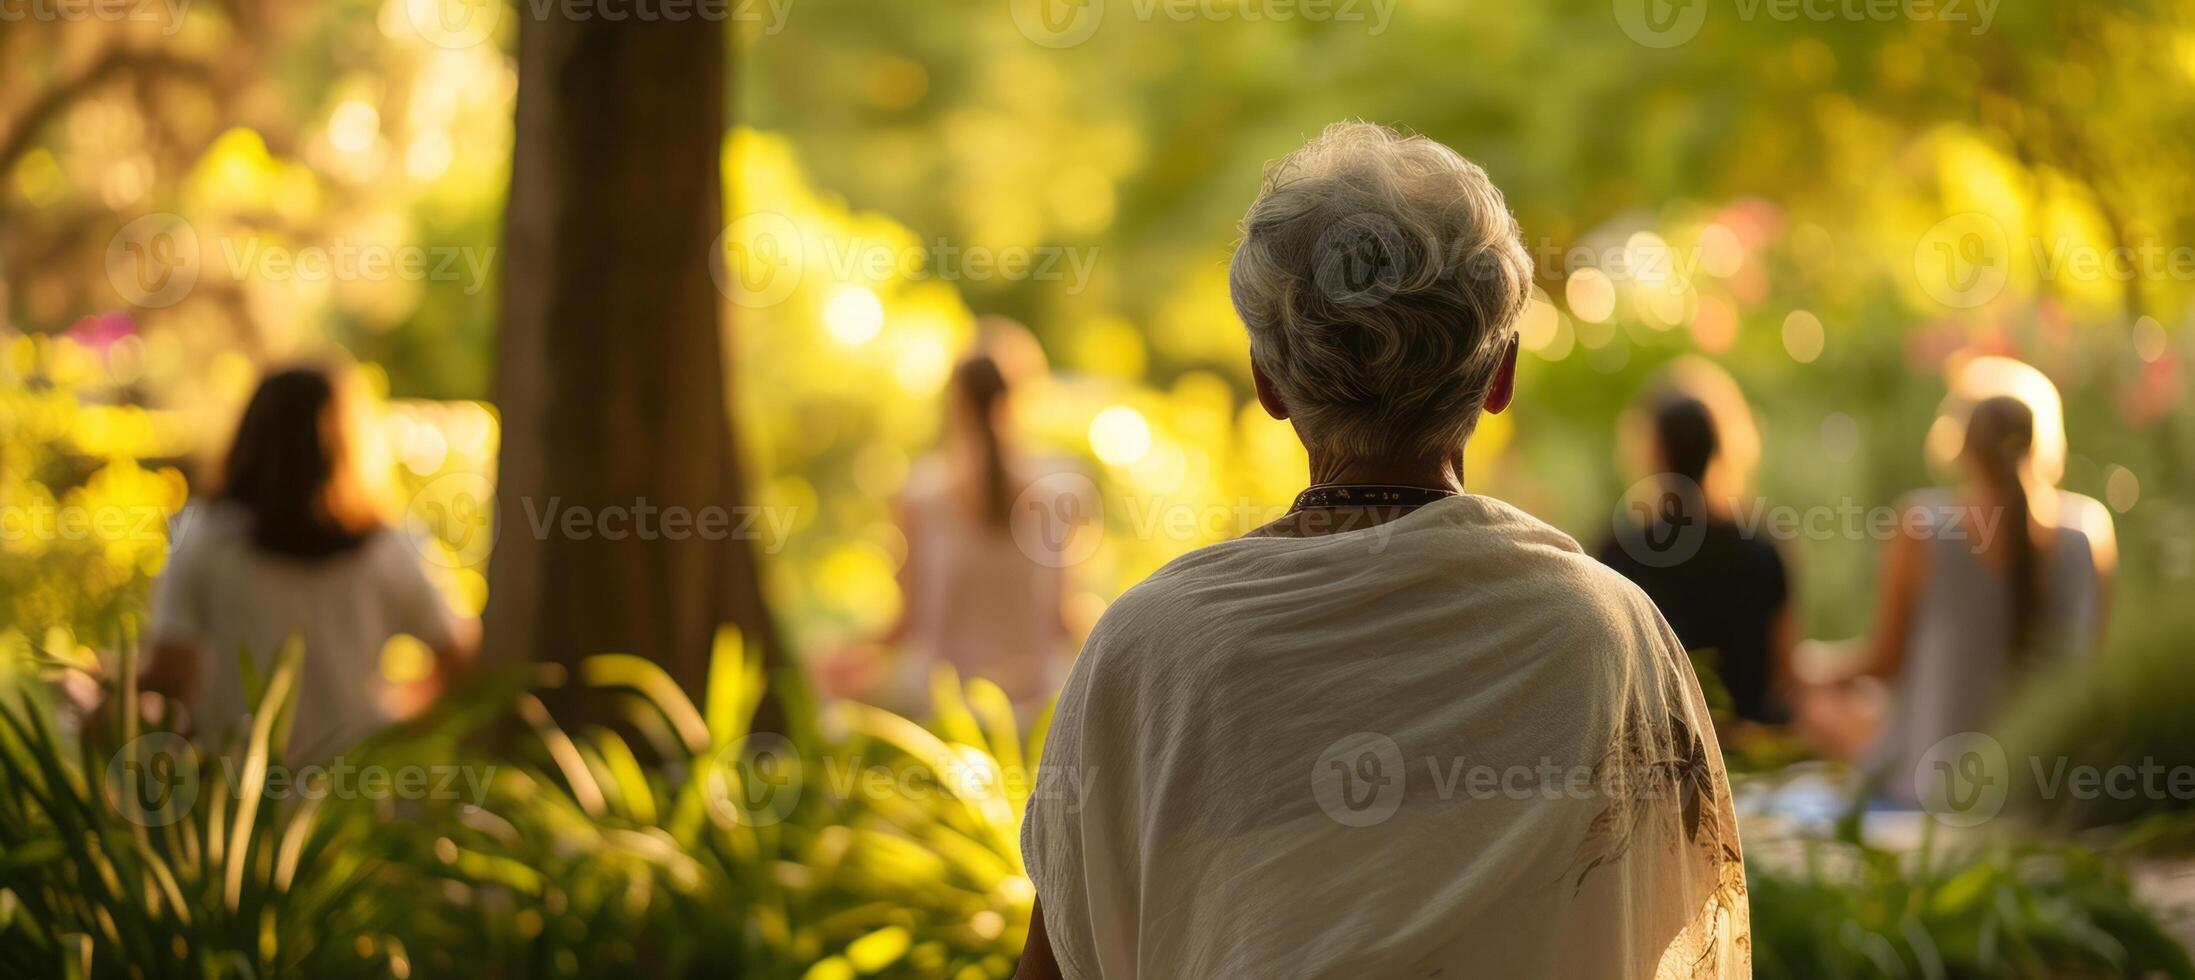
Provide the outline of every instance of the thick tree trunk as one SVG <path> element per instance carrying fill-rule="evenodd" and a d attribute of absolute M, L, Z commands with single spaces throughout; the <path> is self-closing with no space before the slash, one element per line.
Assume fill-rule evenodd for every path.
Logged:
<path fill-rule="evenodd" d="M 562 19 L 553 15 L 521 24 L 513 174 L 506 218 L 504 303 L 495 386 L 503 429 L 486 640 L 489 663 L 544 661 L 572 666 L 588 655 L 616 650 L 653 658 L 698 697 L 714 630 L 721 624 L 739 624 L 753 643 L 771 644 L 751 544 L 735 534 L 742 497 L 728 415 L 719 300 L 707 263 L 722 222 L 720 191 L 727 36 L 719 24 Z M 681 527 L 666 519 L 679 507 L 696 519 Z M 713 528 L 704 520 L 711 507 L 729 520 Z"/>

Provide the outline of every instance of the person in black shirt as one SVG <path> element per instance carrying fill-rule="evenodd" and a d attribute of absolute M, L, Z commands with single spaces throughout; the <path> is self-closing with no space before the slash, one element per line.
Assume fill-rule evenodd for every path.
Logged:
<path fill-rule="evenodd" d="M 1782 698 L 1795 639 L 1787 571 L 1777 548 L 1733 521 L 1716 501 L 1728 499 L 1702 490 L 1722 448 L 1716 414 L 1703 400 L 1683 391 L 1665 389 L 1651 397 L 1648 407 L 1653 461 L 1659 471 L 1641 500 L 1635 500 L 1596 553 L 1601 561 L 1633 581 L 1654 601 L 1688 651 L 1715 650 L 1713 661 L 1739 720 L 1778 726 L 1790 717 Z"/>

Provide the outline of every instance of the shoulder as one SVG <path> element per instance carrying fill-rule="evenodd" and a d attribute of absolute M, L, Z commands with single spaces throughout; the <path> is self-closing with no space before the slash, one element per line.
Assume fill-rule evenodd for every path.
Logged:
<path fill-rule="evenodd" d="M 381 569 L 416 569 L 430 552 L 431 542 L 409 528 L 382 523 L 365 533 L 358 545 L 358 552 L 367 558 L 369 564 Z"/>
<path fill-rule="evenodd" d="M 1521 552 L 1552 556 L 1567 556 L 1590 562 L 1583 549 L 1574 538 L 1526 511 L 1497 498 L 1479 495 L 1466 495 L 1441 514 L 1449 527 L 1494 542 L 1507 542 Z"/>
<path fill-rule="evenodd" d="M 1640 586 L 1614 569 L 1595 561 L 1588 560 L 1565 565 L 1563 577 L 1554 580 L 1566 587 L 1551 589 L 1547 599 L 1554 614 L 1567 622 L 1569 631 L 1583 639 L 1599 642 L 1599 649 L 1625 649 L 1654 652 L 1677 643 L 1659 608 Z"/>
<path fill-rule="evenodd" d="M 950 487 L 950 470 L 944 460 L 935 454 L 918 457 L 911 463 L 897 496 L 903 504 L 912 504 L 946 496 Z"/>
<path fill-rule="evenodd" d="M 1638 584 L 1615 568 L 1581 551 L 1571 537 L 1508 504 L 1489 500 L 1489 516 L 1497 519 L 1487 524 L 1514 544 L 1507 553 L 1495 552 L 1494 559 L 1499 568 L 1473 568 L 1473 574 L 1507 582 L 1517 593 L 1518 616 L 1540 624 L 1562 640 L 1540 648 L 1565 663 L 1564 669 L 1580 677 L 1602 676 L 1611 682 L 1605 691 L 1611 696 L 1630 686 L 1620 678 L 1660 675 L 1684 659 L 1682 646 L 1655 603 Z"/>
<path fill-rule="evenodd" d="M 1781 576 L 1785 570 L 1784 555 L 1773 539 L 1762 534 L 1732 524 L 1722 526 L 1744 573 Z"/>
<path fill-rule="evenodd" d="M 250 515 L 235 504 L 219 501 L 188 504 L 171 518 L 168 529 L 169 538 L 168 569 L 203 567 L 208 562 L 218 560 L 216 556 L 236 551 L 240 545 L 248 544 L 250 529 Z"/>
<path fill-rule="evenodd" d="M 1202 661 L 1202 654 L 1243 636 L 1243 610 L 1264 607 L 1264 600 L 1282 587 L 1264 576 L 1281 553 L 1279 541 L 1228 541 L 1202 547 L 1174 558 L 1112 600 L 1091 630 L 1073 664 L 1060 701 L 1062 714 L 1083 700 L 1105 702 L 1114 695 L 1137 696 L 1134 692 L 1153 693 L 1188 663 Z"/>
<path fill-rule="evenodd" d="M 1914 538 L 1933 538 L 1942 536 L 1943 532 L 1960 521 L 1968 507 L 1955 491 L 1941 487 L 1930 487 L 1909 492 L 1898 499 L 1894 506 L 1899 520 L 1898 527 L 1903 536 Z"/>
<path fill-rule="evenodd" d="M 170 525 L 179 545 L 185 542 L 209 542 L 248 536 L 251 515 L 241 506 L 229 501 L 214 500 L 189 503 L 174 515 Z"/>
<path fill-rule="evenodd" d="M 1511 505 L 1495 499 L 1478 497 L 1484 518 L 1476 527 L 1490 538 L 1474 573 L 1497 573 L 1494 578 L 1515 578 L 1544 587 L 1542 599 L 1566 614 L 1584 616 L 1595 622 L 1617 625 L 1633 622 L 1642 610 L 1659 620 L 1651 602 L 1636 584 L 1599 557 L 1587 554 L 1570 535 Z M 1599 547 L 1600 556 L 1623 555 L 1620 541 L 1612 537 Z"/>
<path fill-rule="evenodd" d="M 1223 560 L 1218 550 L 1225 544 L 1204 547 L 1175 558 L 1110 602 L 1089 635 L 1084 652 L 1102 657 L 1108 652 L 1133 645 L 1124 642 L 1125 638 L 1140 635 L 1171 635 L 1168 627 L 1178 622 L 1195 622 L 1198 618 L 1194 596 L 1219 579 L 1214 570 Z"/>
<path fill-rule="evenodd" d="M 1473 581 L 1499 590 L 1498 604 L 1477 621 L 1486 634 L 1517 637 L 1514 648 L 1525 652 L 1513 668 L 1557 685 L 1587 706 L 1588 717 L 1627 717 L 1633 704 L 1674 697 L 1696 680 L 1684 646 L 1653 600 L 1634 580 L 1580 550 L 1570 536 L 1500 501 L 1487 501 L 1483 525 L 1500 536 L 1477 550 L 1486 557 L 1464 568 Z M 1493 614 L 1512 618 L 1509 624 L 1487 622 Z"/>
<path fill-rule="evenodd" d="M 2057 494 L 2059 523 L 2078 532 L 2082 535 L 2094 569 L 2099 574 L 2106 574 L 2115 569 L 2117 562 L 2116 532 L 2111 510 L 2099 500 L 2077 493 L 2061 490 Z"/>
<path fill-rule="evenodd" d="M 1518 618 L 1563 623 L 1566 628 L 1633 633 L 1663 628 L 1658 611 L 1638 585 L 1584 551 L 1572 536 L 1496 498 L 1468 495 L 1437 504 L 1396 524 L 1393 534 L 1381 538 L 1379 527 L 1340 538 L 1234 540 L 1209 546 L 1181 555 L 1123 594 L 1105 613 L 1092 640 L 1158 631 L 1205 629 L 1211 609 L 1248 590 L 1323 585 L 1330 578 L 1388 594 L 1420 589 L 1433 602 L 1462 586 L 1517 611 Z"/>
<path fill-rule="evenodd" d="M 2086 530 L 2070 525 L 2061 525 L 2056 528 L 2055 537 L 2058 559 L 2061 564 L 2093 574 L 2096 566 L 2094 554 L 2095 546 Z"/>

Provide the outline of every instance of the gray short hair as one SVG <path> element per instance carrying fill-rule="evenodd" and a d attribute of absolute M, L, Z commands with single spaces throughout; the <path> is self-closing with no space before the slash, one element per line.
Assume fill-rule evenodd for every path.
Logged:
<path fill-rule="evenodd" d="M 1230 268 L 1230 298 L 1248 328 L 1252 358 L 1273 384 L 1308 447 L 1356 457 L 1423 457 L 1456 450 L 1471 432 L 1530 295 L 1532 268 L 1517 222 L 1483 169 L 1438 142 L 1366 122 L 1340 122 L 1267 168 L 1258 197 L 1241 223 L 1241 239 Z"/>

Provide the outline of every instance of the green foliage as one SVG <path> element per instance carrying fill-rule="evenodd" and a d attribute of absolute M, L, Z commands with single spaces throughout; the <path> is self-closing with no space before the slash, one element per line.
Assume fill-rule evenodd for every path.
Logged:
<path fill-rule="evenodd" d="M 125 619 L 142 609 L 151 577 L 165 555 L 168 519 L 182 504 L 187 488 L 180 472 L 157 461 L 172 440 L 172 424 L 138 407 L 110 401 L 111 388 L 89 383 L 104 371 L 98 355 L 70 342 L 21 337 L 9 340 L 0 332 L 0 630 L 44 631 L 38 642 L 53 657 L 89 660 L 82 647 L 114 645 Z"/>
<path fill-rule="evenodd" d="M 2195 794 L 2186 778 L 2172 776 L 2195 768 L 2195 681 L 2186 667 L 2189 637 L 2195 634 L 2195 623 L 2182 608 L 2165 614 L 2129 622 L 2105 653 L 2089 661 L 2065 665 L 2032 684 L 2008 712 L 2004 738 L 2012 766 L 2013 801 L 2044 822 L 2074 828 L 2132 825 L 2133 843 L 2182 850 L 2195 838 Z M 2133 770 L 2115 786 L 2076 787 L 2065 781 L 2065 774 L 2082 770 L 2099 773 Z"/>
<path fill-rule="evenodd" d="M 17 976 L 225 978 L 287 976 L 387 976 L 405 951 L 391 936 L 412 913 L 399 901 L 382 843 L 386 830 L 366 809 L 331 798 L 287 806 L 268 787 L 269 765 L 282 759 L 301 652 L 293 643 L 269 673 L 249 735 L 232 755 L 199 757 L 172 734 L 149 730 L 135 712 L 121 712 L 108 724 L 93 723 L 72 745 L 57 729 L 55 712 L 27 686 L 16 687 L 0 705 L 0 923 L 0 967 Z M 135 703 L 134 686 L 126 681 L 114 695 L 124 703 Z"/>
<path fill-rule="evenodd" d="M 229 978 L 380 976 L 555 978 L 634 976 L 854 977 L 1006 977 L 1025 938 L 1032 894 L 1018 855 L 1018 820 L 1026 799 L 1025 764 L 1039 749 L 1022 742 L 1003 694 L 987 683 L 939 679 L 935 731 L 873 708 L 843 705 L 827 728 L 794 740 L 746 729 L 762 689 L 761 662 L 728 630 L 720 636 L 704 704 L 692 704 L 651 661 L 622 654 L 589 659 L 579 681 L 618 694 L 628 713 L 622 725 L 567 731 L 549 716 L 529 676 L 491 676 L 450 697 L 428 716 L 383 733 L 343 758 L 357 768 L 456 767 L 484 780 L 480 799 L 328 794 L 301 802 L 267 788 L 269 766 L 280 765 L 298 665 L 294 650 L 267 677 L 250 735 L 235 755 L 195 760 L 195 807 L 177 791 L 150 810 L 135 803 L 131 745 L 141 745 L 135 712 L 72 741 L 56 730 L 57 712 L 25 683 L 0 710 L 0 844 L 0 975 Z M 507 750 L 483 750 L 478 737 L 492 722 L 513 720 L 519 735 Z"/>
<path fill-rule="evenodd" d="M 943 735 L 874 708 L 849 709 L 834 738 L 810 731 L 800 742 L 746 728 L 762 690 L 761 662 L 729 630 L 720 635 L 704 705 L 695 706 L 652 661 L 620 653 L 592 658 L 581 669 L 583 683 L 621 693 L 625 724 L 567 733 L 529 692 L 515 701 L 529 738 L 517 764 L 499 766 L 486 805 L 437 830 L 438 861 L 469 893 L 492 889 L 493 901 L 461 900 L 445 917 L 454 934 L 420 964 L 437 975 L 591 977 L 640 968 L 646 975 L 835 976 L 1005 976 L 1026 932 L 1031 893 L 1018 856 L 1019 801 L 997 793 L 998 784 L 938 777 L 931 797 L 843 790 L 845 773 L 869 762 L 999 771 L 1023 754 L 1010 729 L 947 726 Z M 971 716 L 957 683 L 944 683 L 936 706 L 941 719 Z M 992 703 L 997 689 L 979 681 L 969 691 L 976 705 Z"/>
<path fill-rule="evenodd" d="M 1018 852 L 1018 824 L 1042 750 L 1041 737 L 1024 737 L 996 686 L 939 676 L 929 726 L 850 701 L 824 706 L 817 725 L 787 737 L 747 729 L 764 680 L 759 661 L 730 630 L 719 636 L 706 697 L 695 705 L 649 660 L 614 653 L 586 661 L 577 682 L 613 695 L 625 709 L 619 724 L 566 731 L 535 696 L 544 674 L 487 676 L 345 756 L 360 766 L 442 765 L 466 768 L 483 780 L 482 797 L 288 799 L 267 790 L 268 768 L 281 759 L 298 664 L 293 647 L 264 679 L 253 726 L 234 754 L 197 761 L 197 800 L 139 804 L 126 766 L 149 757 L 113 748 L 162 737 L 131 711 L 95 721 L 72 741 L 35 680 L 13 685 L 0 713 L 0 975 L 228 978 L 383 976 L 529 978 L 732 975 L 763 978 L 1007 977 L 1026 935 L 1032 892 Z M 1839 843 L 1794 842 L 1754 854 L 1749 870 L 1757 974 L 1764 977 L 1951 977 L 2194 976 L 2185 955 L 2134 900 L 2120 868 L 2079 847 L 2033 845 L 1902 856 Z M 8 662 L 17 671 L 65 669 L 17 649 Z M 794 717 L 818 717 L 807 692 L 793 689 Z M 514 722 L 506 740 L 484 739 L 497 722 Z"/>
<path fill-rule="evenodd" d="M 1542 300 L 1514 411 L 1482 426 L 1469 481 L 1589 541 L 1604 535 L 1621 479 L 1610 467 L 1613 414 L 1655 367 L 1684 352 L 1717 358 L 1755 400 L 1764 433 L 1761 491 L 1779 506 L 1880 505 L 1931 479 L 1919 452 L 1952 350 L 2015 352 L 2043 368 L 2065 394 L 2071 443 L 2065 486 L 2119 506 L 2126 607 L 2186 587 L 2195 447 L 2187 374 L 2191 278 L 2172 265 L 2130 277 L 2069 272 L 2067 252 L 2178 247 L 2191 240 L 2195 146 L 2165 137 L 2193 121 L 2185 3 L 2004 5 L 1987 24 L 1948 17 L 1744 16 L 1722 3 L 1686 44 L 1658 49 L 1627 35 L 1610 3 L 1354 5 L 1340 16 L 1261 20 L 1176 8 L 1113 9 L 1084 43 L 1050 49 L 1016 26 L 1048 0 L 959 0 L 884 9 L 858 0 L 808 1 L 732 25 L 730 100 L 742 128 L 726 140 L 728 226 L 752 210 L 800 282 L 781 302 L 729 298 L 737 425 L 758 477 L 752 500 L 793 518 L 765 570 L 788 634 L 810 649 L 871 637 L 893 620 L 902 545 L 887 502 L 937 436 L 943 377 L 981 312 L 1018 315 L 1034 328 L 1064 383 L 1025 391 L 1018 433 L 1035 453 L 1081 457 L 1104 493 L 1105 546 L 1072 574 L 1079 609 L 1090 613 L 1173 555 L 1244 528 L 1229 518 L 1153 532 L 1162 509 L 1209 516 L 1283 507 L 1305 476 L 1287 430 L 1252 407 L 1241 328 L 1226 299 L 1225 257 L 1261 166 L 1331 120 L 1357 114 L 1446 140 L 1489 168 L 1530 238 Z M 187 3 L 157 58 L 137 47 L 126 23 L 17 21 L 0 28 L 0 118 L 25 125 L 0 163 L 0 341 L 129 328 L 108 346 L 120 402 L 179 416 L 181 439 L 132 456 L 149 471 L 215 451 L 258 366 L 333 343 L 374 364 L 396 395 L 487 396 L 496 291 L 458 262 L 451 276 L 303 282 L 228 257 L 344 247 L 461 251 L 493 277 L 507 180 L 516 18 L 474 3 L 495 27 L 475 45 L 451 45 L 410 21 L 434 0 L 319 4 L 304 14 Z M 98 623 L 141 589 L 144 565 L 58 554 L 0 568 L 18 623 Z M 1879 542 L 1863 534 L 1790 537 L 1807 633 L 1836 638 L 1864 627 Z M 201 255 L 197 287 L 171 306 L 137 307 L 107 252 L 126 222 L 163 211 L 189 220 Z M 1988 217 L 2006 237 L 2002 293 L 1949 303 L 1931 292 L 1932 229 L 1953 216 Z M 948 257 L 976 249 L 1070 249 L 1084 274 L 980 274 Z M 0 481 L 64 493 L 84 480 L 85 458 L 23 465 L 2 403 Z M 1138 411 L 1151 436 L 1143 452 L 1094 453 L 1091 421 L 1114 407 Z M 1801 310 L 1823 325 L 1820 356 L 1800 362 L 1782 342 L 1784 318 Z M 1568 283 L 1588 268 L 1616 280 L 1611 310 L 1580 311 Z M 452 453 L 469 493 L 493 481 L 484 456 Z M 1615 266 L 1673 262 L 1661 294 Z M 80 598 L 41 587 L 49 581 L 87 582 Z M 422 434 L 424 479 L 443 439 Z"/>
<path fill-rule="evenodd" d="M 1918 854 L 1904 855 L 1841 843 L 1805 840 L 1770 860 L 1758 852 L 1747 856 L 1756 977 L 1775 978 L 2056 978 L 2136 976 L 2195 977 L 2187 955 L 2136 901 L 2123 871 L 2103 856 L 2075 847 L 2059 845 L 1993 846 L 1967 853 L 1941 854 L 1926 845 Z"/>

